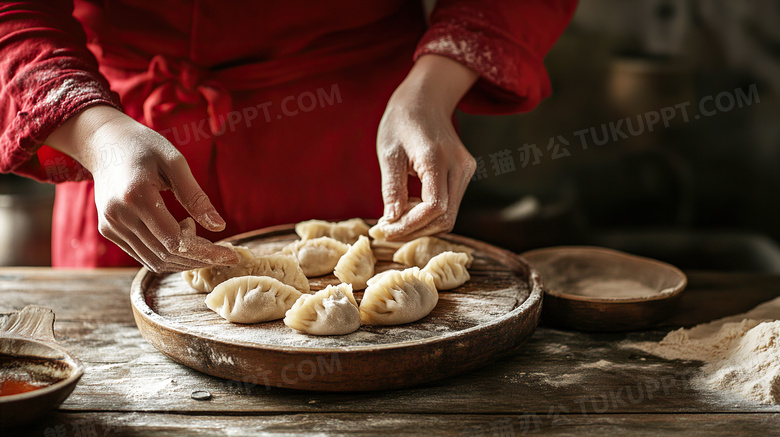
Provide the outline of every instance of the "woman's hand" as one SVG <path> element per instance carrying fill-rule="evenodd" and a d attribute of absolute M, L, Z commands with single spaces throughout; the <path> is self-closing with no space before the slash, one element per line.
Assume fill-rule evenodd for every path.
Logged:
<path fill-rule="evenodd" d="M 107 106 L 94 106 L 83 111 L 70 119 L 47 138 L 46 144 L 71 156 L 91 172 L 94 180 L 99 229 L 102 235 L 115 243 L 141 263 L 154 272 L 180 271 L 217 264 L 232 264 L 239 261 L 235 252 L 195 235 L 195 227 L 190 218 L 179 224 L 165 206 L 160 192 L 170 189 L 192 217 L 209 231 L 222 231 L 225 227 L 225 223 L 195 180 L 182 154 L 162 136 L 115 109 Z"/>
<path fill-rule="evenodd" d="M 377 150 L 382 176 L 382 193 L 385 207 L 383 217 L 371 233 L 375 238 L 391 240 L 405 240 L 448 231 L 453 228 L 463 195 L 476 167 L 475 161 L 459 139 L 452 123 L 452 115 L 459 101 L 477 79 L 476 73 L 455 61 L 438 55 L 425 55 L 419 58 L 407 77 L 390 99 L 378 129 Z M 409 174 L 418 176 L 422 184 L 422 203 L 410 204 L 407 183 Z"/>

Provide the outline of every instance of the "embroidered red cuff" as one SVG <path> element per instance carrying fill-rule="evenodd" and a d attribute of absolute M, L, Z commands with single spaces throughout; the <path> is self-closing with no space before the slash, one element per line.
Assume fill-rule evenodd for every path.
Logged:
<path fill-rule="evenodd" d="M 529 111 L 536 107 L 542 99 L 551 94 L 551 87 L 547 73 L 541 59 L 531 51 L 502 35 L 489 35 L 483 30 L 472 30 L 444 22 L 435 24 L 426 32 L 418 45 L 414 55 L 414 61 L 424 54 L 435 54 L 449 57 L 479 73 L 480 79 L 459 104 L 459 109 L 469 113 L 490 114 L 503 114 Z"/>
<path fill-rule="evenodd" d="M 0 172 L 12 172 L 41 181 L 56 183 L 91 179 L 89 172 L 73 159 L 62 153 L 43 145 L 46 138 L 58 127 L 74 115 L 89 107 L 101 104 L 106 104 L 121 110 L 118 95 L 110 91 L 107 83 L 101 78 L 95 78 L 88 72 L 71 70 L 27 92 L 24 100 L 29 103 L 23 108 L 9 108 L 7 114 L 7 127 L 0 139 Z"/>

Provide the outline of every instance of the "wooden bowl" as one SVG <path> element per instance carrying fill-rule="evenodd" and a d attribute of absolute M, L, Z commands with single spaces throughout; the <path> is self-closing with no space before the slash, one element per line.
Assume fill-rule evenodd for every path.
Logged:
<path fill-rule="evenodd" d="M 538 274 L 511 252 L 460 236 L 446 235 L 441 238 L 474 248 L 474 261 L 470 269 L 472 280 L 454 290 L 439 292 L 439 303 L 430 314 L 417 322 L 396 326 L 363 326 L 356 332 L 342 336 L 311 336 L 299 333 L 284 325 L 281 320 L 252 325 L 229 324 L 204 305 L 205 294 L 199 294 L 185 283 L 179 274 L 158 275 L 141 268 L 132 285 L 131 300 L 136 323 L 143 337 L 160 351 L 179 363 L 210 375 L 270 387 L 330 391 L 357 391 L 391 389 L 423 383 L 478 368 L 516 350 L 531 336 L 537 326 L 541 311 L 542 286 Z M 227 241 L 246 246 L 258 254 L 273 253 L 296 239 L 293 225 L 284 225 L 240 235 Z M 379 247 L 374 249 L 378 259 L 377 271 L 404 267 L 391 262 L 393 249 Z M 332 275 L 310 278 L 311 289 L 318 290 L 340 281 Z M 355 296 L 359 301 L 363 292 L 355 292 Z"/>
<path fill-rule="evenodd" d="M 28 306 L 16 313 L 0 316 L 0 364 L 10 369 L 22 369 L 40 381 L 57 381 L 49 385 L 32 391 L 5 396 L 0 396 L 0 429 L 24 425 L 44 415 L 61 404 L 72 392 L 84 372 L 84 365 L 55 342 L 53 329 L 54 314 L 51 309 L 35 306 Z"/>
<path fill-rule="evenodd" d="M 680 296 L 687 283 L 686 275 L 674 266 L 658 261 L 608 249 L 593 247 L 555 247 L 530 251 L 521 255 L 542 275 L 545 292 L 543 311 L 543 321 L 552 325 L 579 330 L 609 332 L 641 330 L 652 328 L 675 315 L 679 306 Z"/>

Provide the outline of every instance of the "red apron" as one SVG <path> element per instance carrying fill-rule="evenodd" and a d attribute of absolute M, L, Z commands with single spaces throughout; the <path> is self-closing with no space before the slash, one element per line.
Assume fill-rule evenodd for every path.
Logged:
<path fill-rule="evenodd" d="M 375 151 L 376 130 L 388 99 L 411 67 L 413 51 L 424 29 L 422 12 L 410 3 L 380 21 L 332 35 L 316 48 L 281 58 L 214 68 L 200 68 L 191 61 L 160 54 L 149 60 L 141 56 L 111 53 L 107 47 L 91 45 L 100 63 L 100 70 L 117 92 L 128 115 L 163 134 L 183 153 L 199 183 L 228 224 L 221 234 L 199 233 L 213 240 L 267 226 L 313 218 L 332 219 L 381 216 L 382 206 L 379 169 Z M 97 218 L 92 181 L 58 184 L 54 216 L 53 265 L 76 267 L 138 265 L 132 258 L 97 233 Z M 167 206 L 179 221 L 187 214 L 170 193 L 165 194 Z"/>

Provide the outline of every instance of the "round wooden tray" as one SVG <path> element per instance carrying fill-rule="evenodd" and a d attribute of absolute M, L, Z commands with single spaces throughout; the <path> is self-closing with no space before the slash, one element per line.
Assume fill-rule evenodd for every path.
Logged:
<path fill-rule="evenodd" d="M 399 388 L 442 378 L 480 367 L 517 349 L 532 335 L 539 321 L 542 299 L 542 287 L 539 275 L 515 254 L 481 242 L 456 235 L 446 235 L 443 239 L 475 248 L 475 259 L 470 271 L 472 280 L 452 291 L 440 292 L 439 302 L 430 315 L 414 323 L 396 326 L 362 326 L 357 332 L 343 336 L 312 336 L 300 333 L 284 325 L 281 320 L 253 325 L 231 324 L 206 307 L 204 301 L 206 295 L 191 289 L 178 274 L 155 274 L 142 268 L 132 283 L 131 300 L 136 324 L 146 340 L 174 361 L 210 375 L 255 384 L 306 390 L 339 391 L 357 391 Z M 273 253 L 297 238 L 292 225 L 284 225 L 241 234 L 226 241 L 246 246 L 259 254 Z M 402 266 L 391 261 L 393 249 L 376 247 L 377 272 Z M 313 291 L 338 282 L 334 275 L 309 279 Z M 362 297 L 362 291 L 354 294 L 358 302 Z"/>

